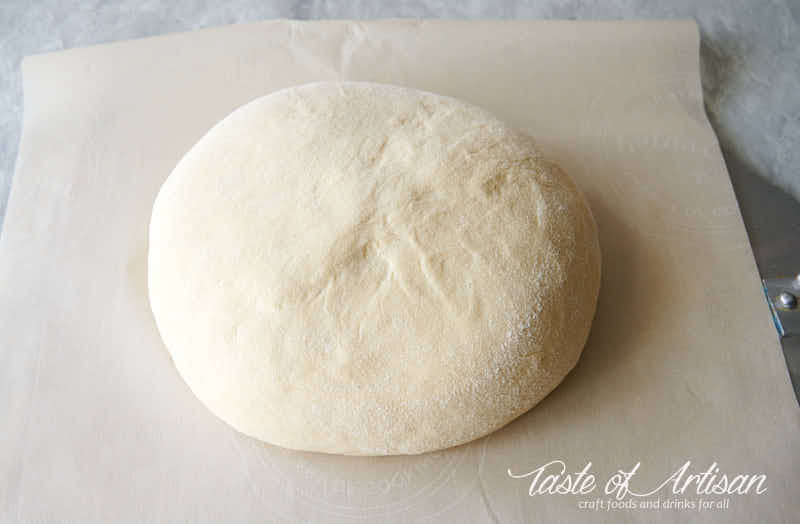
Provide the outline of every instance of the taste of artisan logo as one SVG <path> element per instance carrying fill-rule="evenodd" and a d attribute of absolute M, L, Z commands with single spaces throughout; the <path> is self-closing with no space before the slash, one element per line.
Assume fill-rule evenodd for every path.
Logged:
<path fill-rule="evenodd" d="M 730 508 L 730 495 L 760 494 L 767 492 L 767 475 L 762 473 L 729 475 L 723 472 L 715 461 L 705 469 L 692 468 L 692 462 L 688 460 L 662 481 L 648 487 L 635 479 L 642 465 L 639 461 L 630 469 L 620 469 L 602 482 L 592 471 L 592 463 L 588 462 L 580 471 L 568 474 L 566 463 L 561 460 L 554 460 L 526 472 L 514 472 L 510 467 L 507 472 L 511 478 L 524 480 L 529 483 L 528 493 L 531 497 L 549 495 L 591 495 L 595 497 L 599 486 L 606 496 L 580 500 L 577 505 L 579 509 L 598 511 L 641 509 L 723 510 Z"/>

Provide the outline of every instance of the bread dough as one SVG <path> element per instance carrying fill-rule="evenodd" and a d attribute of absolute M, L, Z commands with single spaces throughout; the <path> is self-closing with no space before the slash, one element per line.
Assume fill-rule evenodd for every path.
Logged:
<path fill-rule="evenodd" d="M 589 333 L 600 283 L 600 255 L 595 223 L 586 202 L 570 178 L 542 158 L 528 138 L 481 109 L 455 99 L 401 87 L 367 83 L 314 83 L 282 90 L 248 103 L 217 124 L 185 155 L 163 185 L 153 206 L 148 259 L 148 282 L 151 305 L 162 338 L 185 382 L 211 411 L 242 433 L 287 448 L 357 455 L 415 454 L 468 442 L 505 425 L 544 398 L 576 364 Z"/>

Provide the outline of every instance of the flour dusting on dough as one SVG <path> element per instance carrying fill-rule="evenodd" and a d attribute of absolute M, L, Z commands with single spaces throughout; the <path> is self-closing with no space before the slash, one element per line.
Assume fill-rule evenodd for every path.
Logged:
<path fill-rule="evenodd" d="M 424 452 L 464 443 L 495 430 L 531 408 L 559 384 L 579 358 L 593 318 L 600 280 L 600 256 L 595 224 L 580 191 L 558 167 L 542 158 L 530 139 L 479 108 L 455 99 L 396 86 L 346 82 L 309 84 L 276 92 L 241 107 L 215 126 L 183 158 L 163 186 L 154 205 L 151 223 L 148 282 L 152 307 L 160 332 L 177 368 L 191 389 L 215 414 L 243 433 L 288 448 L 348 454 L 407 454 Z"/>

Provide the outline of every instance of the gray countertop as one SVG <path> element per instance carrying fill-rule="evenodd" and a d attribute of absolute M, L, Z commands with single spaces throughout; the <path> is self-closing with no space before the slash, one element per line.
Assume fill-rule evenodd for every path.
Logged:
<path fill-rule="evenodd" d="M 800 164 L 800 90 L 797 85 L 800 68 L 800 2 L 793 0 L 676 1 L 632 0 L 612 0 L 603 4 L 587 0 L 501 1 L 478 0 L 447 3 L 434 0 L 391 2 L 304 0 L 236 0 L 217 4 L 200 0 L 180 0 L 172 2 L 121 0 L 47 0 L 43 1 L 7 0 L 0 4 L 0 221 L 4 215 L 21 129 L 22 103 L 20 64 L 22 56 L 48 51 L 232 23 L 273 18 L 348 18 L 357 19 L 399 17 L 430 18 L 526 18 L 549 19 L 694 18 L 700 24 L 702 76 L 707 112 L 720 139 L 761 272 L 766 276 L 798 270 L 800 259 L 793 246 L 800 235 L 800 180 L 796 166 Z"/>

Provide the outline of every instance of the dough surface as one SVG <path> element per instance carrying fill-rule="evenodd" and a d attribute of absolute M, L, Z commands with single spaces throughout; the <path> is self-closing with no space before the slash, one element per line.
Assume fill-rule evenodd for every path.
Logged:
<path fill-rule="evenodd" d="M 365 83 L 313 83 L 279 91 L 244 105 L 216 125 L 184 156 L 163 185 L 153 207 L 148 258 L 148 283 L 151 306 L 162 338 L 185 382 L 211 411 L 242 433 L 287 448 L 355 455 L 415 454 L 468 442 L 505 425 L 544 398 L 576 364 L 591 328 L 600 284 L 600 253 L 595 223 L 583 197 L 569 177 L 539 155 L 531 140 L 481 109 L 454 99 L 402 87 Z"/>

